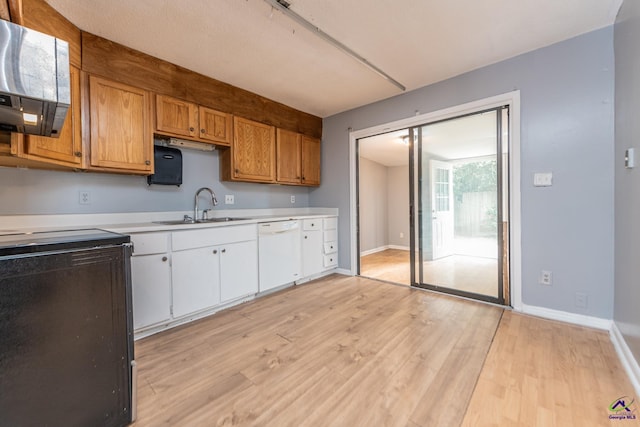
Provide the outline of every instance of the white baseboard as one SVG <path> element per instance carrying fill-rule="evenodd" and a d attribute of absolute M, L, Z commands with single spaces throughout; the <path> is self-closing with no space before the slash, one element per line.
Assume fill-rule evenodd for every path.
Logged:
<path fill-rule="evenodd" d="M 409 251 L 410 249 L 411 248 L 407 246 L 393 245 L 388 245 L 388 249 L 392 249 L 399 250 Z"/>
<path fill-rule="evenodd" d="M 392 249 L 409 251 L 410 247 L 406 246 L 394 245 L 384 245 L 386 246 L 381 246 L 376 248 L 365 251 L 360 252 L 360 257 L 370 255 L 374 253 L 380 252 L 388 249 Z"/>
<path fill-rule="evenodd" d="M 615 349 L 622 364 L 635 390 L 636 396 L 640 396 L 640 367 L 634 357 L 617 325 L 614 321 L 610 330 L 610 337 Z"/>
<path fill-rule="evenodd" d="M 342 268 L 336 268 L 333 272 L 337 274 L 348 275 L 346 276 L 351 276 L 355 275 L 350 270 Z"/>
<path fill-rule="evenodd" d="M 521 311 L 522 313 L 540 317 L 593 328 L 609 331 L 611 330 L 612 320 L 562 311 L 541 307 L 522 304 L 522 309 L 516 311 Z"/>
<path fill-rule="evenodd" d="M 360 252 L 360 257 L 369 255 L 389 249 L 389 246 L 381 246 L 376 248 Z"/>

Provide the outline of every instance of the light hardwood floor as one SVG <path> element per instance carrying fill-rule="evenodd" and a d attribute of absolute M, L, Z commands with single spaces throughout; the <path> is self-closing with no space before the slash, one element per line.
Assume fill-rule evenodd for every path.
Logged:
<path fill-rule="evenodd" d="M 616 397 L 633 394 L 605 333 L 507 313 L 497 307 L 361 278 L 338 275 L 289 289 L 225 311 L 193 323 L 136 342 L 136 358 L 139 368 L 138 420 L 133 426 L 434 426 L 545 425 L 537 408 L 544 403 L 545 417 L 555 414 L 559 425 L 600 425 L 607 417 L 607 405 Z M 549 392 L 529 401 L 533 388 L 559 390 L 558 394 Z M 547 366 L 556 356 L 559 364 L 554 368 Z M 495 419 L 495 412 L 507 414 Z M 573 410 L 577 398 L 581 403 Z"/>
<path fill-rule="evenodd" d="M 488 296 L 498 297 L 498 267 L 496 259 L 464 255 L 454 255 L 432 261 L 424 261 L 423 266 L 423 279 L 424 283 L 456 289 Z M 361 275 L 367 277 L 401 284 L 410 285 L 410 260 L 409 251 L 393 249 L 389 249 L 361 257 Z"/>

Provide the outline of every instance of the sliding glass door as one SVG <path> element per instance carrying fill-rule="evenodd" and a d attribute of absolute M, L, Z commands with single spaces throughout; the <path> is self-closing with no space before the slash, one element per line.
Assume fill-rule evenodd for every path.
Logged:
<path fill-rule="evenodd" d="M 505 298 L 508 293 L 508 110 L 506 106 L 424 125 L 409 129 L 410 144 L 411 220 L 413 230 L 411 238 L 412 282 L 415 286 L 502 304 L 508 303 Z"/>

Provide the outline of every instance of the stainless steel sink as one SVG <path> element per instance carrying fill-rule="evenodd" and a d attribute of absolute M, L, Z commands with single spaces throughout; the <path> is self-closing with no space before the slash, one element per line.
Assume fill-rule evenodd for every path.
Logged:
<path fill-rule="evenodd" d="M 225 217 L 219 217 L 217 218 L 212 218 L 200 220 L 196 221 L 199 223 L 216 222 L 226 222 L 230 221 L 247 220 L 248 218 Z"/>
<path fill-rule="evenodd" d="M 190 219 L 175 220 L 159 221 L 152 222 L 156 224 L 169 225 L 183 225 L 205 223 L 228 222 L 232 221 L 245 220 L 249 218 L 224 217 L 219 217 L 217 218 L 213 218 L 196 220 Z"/>

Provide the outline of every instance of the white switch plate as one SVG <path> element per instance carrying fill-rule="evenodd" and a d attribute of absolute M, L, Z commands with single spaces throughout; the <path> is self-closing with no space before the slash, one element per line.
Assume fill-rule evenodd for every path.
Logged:
<path fill-rule="evenodd" d="M 633 168 L 635 167 L 635 163 L 634 148 L 628 148 L 625 152 L 625 167 L 629 169 Z"/>
<path fill-rule="evenodd" d="M 295 202 L 295 195 L 291 195 L 291 198 L 290 199 L 292 204 L 296 203 Z"/>
<path fill-rule="evenodd" d="M 229 205 L 229 204 L 233 205 L 234 203 L 234 195 L 225 195 L 225 204 Z"/>
<path fill-rule="evenodd" d="M 534 176 L 534 186 L 539 187 L 552 186 L 552 175 L 551 171 L 546 173 L 535 173 Z"/>

